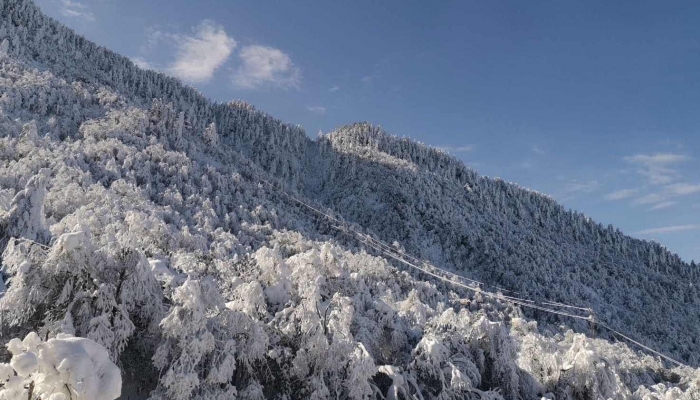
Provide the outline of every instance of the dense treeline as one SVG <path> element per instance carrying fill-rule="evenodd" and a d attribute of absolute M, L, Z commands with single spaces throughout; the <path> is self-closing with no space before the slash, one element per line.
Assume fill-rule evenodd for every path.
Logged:
<path fill-rule="evenodd" d="M 442 266 L 466 273 L 471 277 L 512 290 L 531 298 L 592 307 L 605 322 L 627 329 L 653 346 L 664 349 L 691 363 L 700 362 L 700 316 L 691 310 L 700 303 L 700 269 L 694 262 L 686 263 L 658 243 L 639 240 L 626 236 L 611 226 L 606 227 L 577 212 L 565 209 L 551 198 L 500 180 L 478 176 L 453 157 L 410 140 L 394 137 L 369 124 L 364 123 L 341 128 L 325 136 L 321 146 L 330 159 L 324 190 L 314 195 L 323 199 L 327 205 L 390 242 L 397 240 L 408 249 Z"/>

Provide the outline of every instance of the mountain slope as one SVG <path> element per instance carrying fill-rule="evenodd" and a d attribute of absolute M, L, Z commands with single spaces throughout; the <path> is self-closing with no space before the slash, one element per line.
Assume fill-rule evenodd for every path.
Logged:
<path fill-rule="evenodd" d="M 604 335 L 592 339 L 590 327 L 544 314 L 529 314 L 505 299 L 493 299 L 430 277 L 400 270 L 401 265 L 335 229 L 332 223 L 302 206 L 274 187 L 284 187 L 311 204 L 313 198 L 361 230 L 439 265 L 534 298 L 593 306 L 601 319 L 678 358 L 697 364 L 697 290 L 680 286 L 683 274 L 697 283 L 697 270 L 655 244 L 634 240 L 567 211 L 547 197 L 478 175 L 450 156 L 405 139 L 397 139 L 366 124 L 346 127 L 313 142 L 300 127 L 285 124 L 241 102 L 215 104 L 171 77 L 137 68 L 128 60 L 90 42 L 43 15 L 30 0 L 6 0 L 0 6 L 0 242 L 3 247 L 2 276 L 8 287 L 0 299 L 4 332 L 21 337 L 32 330 L 47 338 L 63 332 L 86 337 L 105 347 L 123 370 L 125 397 L 164 399 L 355 398 L 539 398 L 547 393 L 562 399 L 700 397 L 697 369 L 670 367 Z M 613 283 L 610 273 L 624 281 Z"/>
<path fill-rule="evenodd" d="M 452 157 L 409 140 L 396 138 L 369 124 L 358 124 L 341 128 L 322 139 L 330 159 L 322 189 L 310 192 L 329 207 L 370 230 L 387 242 L 397 240 L 412 253 L 481 281 L 515 291 L 528 298 L 553 301 L 593 308 L 599 319 L 621 327 L 652 345 L 693 364 L 700 362 L 700 315 L 695 311 L 700 303 L 700 267 L 686 263 L 658 244 L 630 238 L 611 226 L 605 227 L 576 212 L 567 211 L 550 198 L 505 182 L 479 176 Z"/>

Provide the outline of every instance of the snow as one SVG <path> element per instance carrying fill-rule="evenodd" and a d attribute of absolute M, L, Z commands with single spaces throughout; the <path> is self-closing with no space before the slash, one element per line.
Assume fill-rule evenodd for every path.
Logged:
<path fill-rule="evenodd" d="M 402 391 L 406 383 L 404 378 L 399 369 L 393 366 L 389 365 L 383 365 L 378 367 L 378 372 L 388 375 L 392 382 L 391 386 L 388 390 L 386 400 L 399 400 L 400 393 L 403 393 L 403 397 L 407 395 Z"/>
<path fill-rule="evenodd" d="M 22 136 L 26 139 L 30 141 L 34 141 L 37 140 L 39 133 L 38 135 L 38 130 L 37 125 L 35 120 L 32 120 L 32 121 L 24 125 L 22 129 Z"/>
<path fill-rule="evenodd" d="M 175 273 L 168 267 L 168 263 L 166 259 L 149 259 L 149 265 L 152 272 L 155 276 L 166 277 L 170 277 L 175 276 Z"/>
<path fill-rule="evenodd" d="M 0 381 L 8 381 L 7 385 L 0 387 L 0 398 L 8 399 L 26 395 L 24 391 L 31 385 L 37 397 L 53 399 L 98 400 L 114 400 L 120 396 L 122 383 L 120 370 L 109 358 L 107 350 L 91 340 L 64 335 L 42 342 L 36 333 L 30 332 L 23 341 L 13 338 L 8 346 L 13 355 L 9 364 L 0 364 Z"/>
<path fill-rule="evenodd" d="M 9 40 L 6 38 L 4 38 L 0 44 L 0 59 L 1 59 L 7 56 L 9 48 Z"/>
<path fill-rule="evenodd" d="M 85 232 L 81 231 L 76 232 L 66 233 L 60 236 L 57 242 L 57 246 L 63 250 L 63 251 L 70 252 L 77 248 L 85 241 L 86 237 Z"/>
<path fill-rule="evenodd" d="M 118 368 L 109 358 L 109 354 L 105 349 L 94 342 L 85 338 L 66 337 L 59 339 L 49 339 L 41 349 L 42 360 L 51 364 L 60 374 L 61 380 L 68 382 L 74 389 L 79 399 L 110 400 L 115 399 L 121 395 L 121 374 Z"/>
<path fill-rule="evenodd" d="M 25 349 L 22 340 L 17 338 L 13 338 L 8 342 L 6 346 L 10 352 L 14 355 L 18 355 L 23 353 Z"/>
<path fill-rule="evenodd" d="M 22 353 L 14 356 L 11 361 L 10 364 L 15 371 L 16 371 L 17 375 L 24 378 L 28 377 L 38 369 L 39 362 L 36 354 L 30 352 Z"/>

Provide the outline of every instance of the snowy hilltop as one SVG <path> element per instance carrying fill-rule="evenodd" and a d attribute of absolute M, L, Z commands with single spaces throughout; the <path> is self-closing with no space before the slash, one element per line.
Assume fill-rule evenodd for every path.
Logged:
<path fill-rule="evenodd" d="M 215 103 L 170 76 L 137 68 L 130 60 L 94 44 L 46 16 L 29 0 L 0 1 L 0 193 L 1 311 L 0 399 L 360 399 L 700 399 L 700 269 L 655 243 L 637 240 L 564 208 L 547 196 L 498 180 L 483 177 L 442 151 L 390 134 L 366 122 L 344 127 L 312 140 L 301 127 L 284 123 L 243 102 Z"/>

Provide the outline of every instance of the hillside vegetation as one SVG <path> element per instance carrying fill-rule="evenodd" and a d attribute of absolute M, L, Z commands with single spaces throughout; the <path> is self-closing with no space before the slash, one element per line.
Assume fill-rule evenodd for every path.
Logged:
<path fill-rule="evenodd" d="M 366 122 L 344 127 L 312 141 L 301 127 L 281 122 L 243 102 L 214 103 L 172 77 L 138 68 L 129 60 L 83 38 L 44 15 L 30 0 L 5 0 L 0 3 L 0 245 L 4 291 L 0 298 L 3 339 L 29 338 L 8 346 L 14 358 L 45 360 L 34 369 L 11 363 L 0 365 L 0 398 L 26 398 L 41 379 L 68 379 L 50 357 L 41 358 L 39 349 L 75 342 L 110 359 L 92 360 L 109 372 L 114 364 L 122 370 L 122 398 L 131 399 L 562 399 L 700 399 L 700 270 L 655 243 L 637 240 L 562 207 L 549 197 L 506 182 L 483 177 L 440 150 L 390 135 Z M 690 366 L 675 366 L 586 321 L 520 307 L 504 296 L 492 296 L 420 273 L 342 230 L 348 227 L 446 270 L 527 299 L 571 304 L 593 310 L 598 320 Z M 286 194 L 342 221 L 343 228 Z M 80 389 L 61 385 L 75 399 Z"/>

